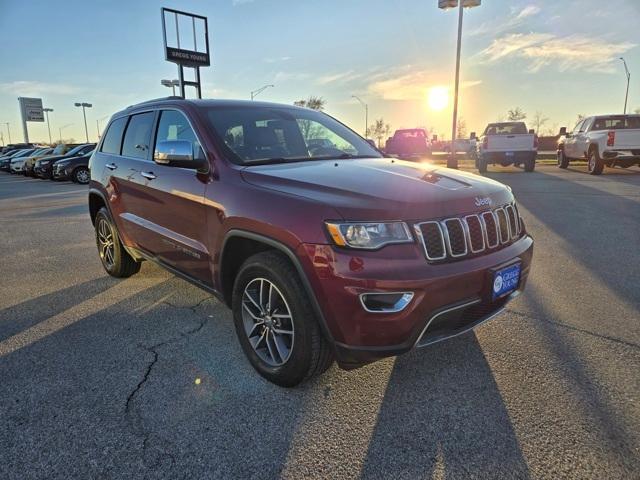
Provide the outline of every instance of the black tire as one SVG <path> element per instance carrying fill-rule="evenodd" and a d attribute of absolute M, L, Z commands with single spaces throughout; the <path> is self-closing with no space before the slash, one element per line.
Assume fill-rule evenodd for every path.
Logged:
<path fill-rule="evenodd" d="M 531 156 L 525 160 L 524 164 L 524 168 L 525 172 L 533 172 L 535 169 L 536 159 L 536 155 Z"/>
<path fill-rule="evenodd" d="M 81 184 L 85 185 L 89 183 L 90 177 L 90 172 L 88 168 L 83 166 L 80 166 L 73 170 L 71 177 L 71 180 L 75 183 Z"/>
<path fill-rule="evenodd" d="M 487 160 L 482 156 L 478 156 L 477 163 L 477 167 L 479 172 L 482 173 L 486 173 L 487 171 Z"/>
<path fill-rule="evenodd" d="M 588 158 L 588 170 L 589 174 L 594 175 L 600 175 L 604 168 L 604 163 L 600 157 L 597 149 L 593 148 L 589 151 Z"/>
<path fill-rule="evenodd" d="M 564 169 L 568 168 L 569 164 L 569 159 L 566 155 L 563 148 L 557 151 L 557 164 L 559 168 Z"/>
<path fill-rule="evenodd" d="M 302 285 L 297 272 L 288 259 L 281 253 L 274 251 L 267 251 L 252 256 L 245 261 L 235 279 L 233 291 L 232 306 L 236 331 L 241 346 L 250 363 L 258 373 L 268 380 L 282 387 L 292 387 L 324 372 L 330 367 L 334 360 L 332 348 L 322 334 L 319 322 L 306 292 Z M 258 354 L 250 342 L 243 313 L 243 302 L 245 298 L 245 288 L 258 279 L 263 279 L 275 286 L 279 295 L 283 298 L 290 313 L 290 328 L 293 332 L 288 356 L 284 362 L 275 366 L 270 364 Z M 269 343 L 268 333 L 264 342 Z M 272 345 L 274 345 L 274 334 L 272 333 Z M 261 327 L 263 334 L 267 327 Z"/>
<path fill-rule="evenodd" d="M 103 206 L 96 215 L 95 222 L 95 226 L 96 242 L 103 267 L 108 274 L 117 278 L 126 278 L 132 276 L 140 270 L 141 263 L 133 259 L 124 248 L 120 240 L 117 230 L 107 209 Z M 107 234 L 113 249 L 108 253 L 103 244 L 103 237 L 106 241 Z"/>

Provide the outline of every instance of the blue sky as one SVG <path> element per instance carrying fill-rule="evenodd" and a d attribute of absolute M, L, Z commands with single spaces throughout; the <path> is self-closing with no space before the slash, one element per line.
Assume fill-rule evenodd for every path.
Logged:
<path fill-rule="evenodd" d="M 168 95 L 169 90 L 160 85 L 160 78 L 176 78 L 176 66 L 163 60 L 160 7 L 167 6 L 208 16 L 213 66 L 202 70 L 205 97 L 249 98 L 249 92 L 271 82 L 276 86 L 263 92 L 259 99 L 287 103 L 313 94 L 326 98 L 328 112 L 362 132 L 364 125 L 363 109 L 351 96 L 355 94 L 370 104 L 370 121 L 381 116 L 394 128 L 420 126 L 433 127 L 436 133 L 450 134 L 451 101 L 442 111 L 431 109 L 426 99 L 431 88 L 450 88 L 453 81 L 457 13 L 437 9 L 437 0 L 197 0 L 174 1 L 80 1 L 0 0 L 0 131 L 7 142 L 6 122 L 10 122 L 13 142 L 21 139 L 17 96 L 39 96 L 54 111 L 51 115 L 52 137 L 58 137 L 58 127 L 69 124 L 62 137 L 85 138 L 81 111 L 72 105 L 79 100 L 95 105 L 87 111 L 90 140 L 96 137 L 96 121 L 136 101 Z M 640 0 L 483 0 L 483 6 L 465 12 L 462 66 L 461 114 L 470 130 L 481 130 L 487 122 L 505 117 L 507 109 L 520 105 L 531 119 L 537 110 L 549 118 L 546 129 L 573 124 L 577 114 L 621 112 L 626 81 L 619 56 L 624 55 L 633 74 L 629 101 L 631 109 L 640 108 Z M 47 140 L 45 124 L 29 123 L 31 140 Z"/>

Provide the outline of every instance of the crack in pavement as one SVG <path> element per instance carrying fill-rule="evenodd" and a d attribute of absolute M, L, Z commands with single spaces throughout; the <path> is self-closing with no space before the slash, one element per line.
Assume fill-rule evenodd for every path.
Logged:
<path fill-rule="evenodd" d="M 148 380 L 153 370 L 159 359 L 159 354 L 158 349 L 176 341 L 199 332 L 203 329 L 207 322 L 209 317 L 204 315 L 195 327 L 184 331 L 179 331 L 177 335 L 168 339 L 150 346 L 140 344 L 139 347 L 152 354 L 152 358 L 145 368 L 143 376 L 136 386 L 128 395 L 125 405 L 124 413 L 135 434 L 143 438 L 142 445 L 142 453 L 143 461 L 149 448 L 152 432 L 146 430 L 144 426 L 144 422 L 141 416 L 134 409 L 134 402 L 145 384 Z M 148 466 L 151 468 L 157 468 L 162 462 L 162 458 L 169 458 L 172 464 L 175 464 L 175 457 L 167 451 L 161 450 L 154 463 Z M 177 306 L 166 301 L 161 302 L 173 308 L 185 308 L 190 310 L 195 314 L 197 308 L 207 301 L 213 298 L 207 297 L 192 306 Z"/>
<path fill-rule="evenodd" d="M 592 332 L 591 331 L 563 323 L 557 322 L 543 318 L 539 318 L 527 313 L 522 312 L 510 309 L 506 309 L 506 312 L 531 320 L 540 321 L 557 326 L 598 338 L 623 345 L 635 349 L 640 349 L 640 345 L 617 338 Z"/>

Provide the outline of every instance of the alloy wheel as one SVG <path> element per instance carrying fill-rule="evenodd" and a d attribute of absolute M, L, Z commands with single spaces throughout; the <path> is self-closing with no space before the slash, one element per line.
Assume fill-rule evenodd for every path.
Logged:
<path fill-rule="evenodd" d="M 84 169 L 81 169 L 77 171 L 76 176 L 77 181 L 82 184 L 88 183 L 90 179 L 90 174 L 88 170 Z"/>
<path fill-rule="evenodd" d="M 111 227 L 107 221 L 103 219 L 100 219 L 97 229 L 97 233 L 99 246 L 99 253 L 102 260 L 106 267 L 109 269 L 113 268 L 115 261 L 115 247 L 113 233 Z"/>
<path fill-rule="evenodd" d="M 270 366 L 277 367 L 285 364 L 291 355 L 295 338 L 293 320 L 291 311 L 284 296 L 274 283 L 264 278 L 255 278 L 245 286 L 242 298 L 242 317 L 245 332 L 253 349 L 260 359 Z"/>

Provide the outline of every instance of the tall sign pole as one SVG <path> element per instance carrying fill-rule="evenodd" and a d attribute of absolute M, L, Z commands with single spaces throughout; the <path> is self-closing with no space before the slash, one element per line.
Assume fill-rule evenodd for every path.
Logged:
<path fill-rule="evenodd" d="M 29 143 L 27 122 L 45 122 L 42 99 L 38 98 L 19 97 L 18 99 L 19 103 L 23 128 L 24 143 Z"/>
<path fill-rule="evenodd" d="M 456 61 L 455 82 L 454 97 L 453 116 L 451 148 L 451 155 L 447 162 L 447 168 L 458 168 L 456 143 L 457 131 L 458 100 L 459 90 L 460 64 L 463 17 L 464 8 L 463 5 L 463 0 L 459 0 L 459 6 L 458 25 L 457 46 Z"/>
<path fill-rule="evenodd" d="M 210 66 L 210 57 L 208 33 L 208 22 L 207 17 L 162 7 L 161 11 L 163 36 L 165 51 L 165 60 L 177 64 L 180 92 L 181 97 L 186 98 L 185 86 L 195 87 L 197 98 L 202 98 L 200 67 Z M 184 77 L 184 67 L 188 67 L 194 70 L 195 81 L 186 81 Z M 171 28 L 175 34 L 175 42 L 168 39 L 167 28 Z M 186 27 L 187 31 L 181 30 L 179 26 Z"/>
<path fill-rule="evenodd" d="M 626 61 L 623 57 L 620 57 L 620 60 L 623 62 L 625 70 L 627 81 L 625 98 L 623 115 L 626 115 L 628 99 L 629 87 L 630 81 L 630 77 L 631 75 L 627 66 Z"/>

